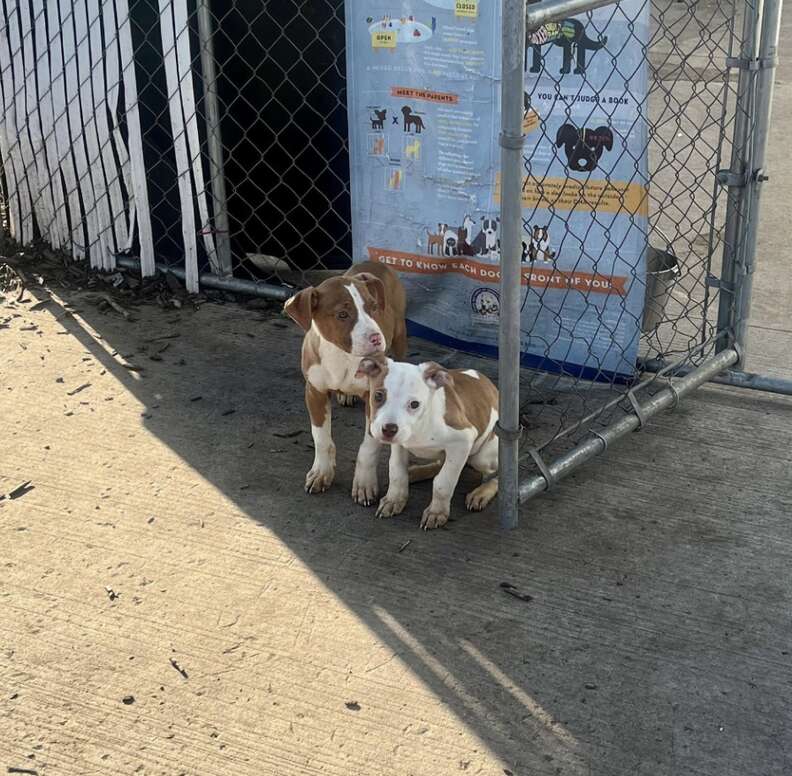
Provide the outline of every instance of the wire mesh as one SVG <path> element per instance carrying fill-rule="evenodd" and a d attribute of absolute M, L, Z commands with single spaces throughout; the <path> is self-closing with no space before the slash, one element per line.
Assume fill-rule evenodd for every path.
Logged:
<path fill-rule="evenodd" d="M 600 166 L 600 172 L 609 183 L 617 155 L 631 155 L 635 172 L 629 183 L 638 183 L 648 190 L 648 230 L 642 237 L 648 244 L 646 276 L 633 267 L 631 281 L 645 287 L 645 306 L 640 320 L 625 308 L 620 314 L 634 317 L 634 325 L 640 328 L 639 364 L 658 360 L 696 366 L 712 355 L 727 333 L 717 331 L 718 290 L 713 280 L 719 275 L 723 241 L 726 192 L 717 181 L 717 172 L 728 163 L 735 114 L 737 73 L 726 65 L 739 46 L 742 3 L 655 2 L 650 5 L 651 32 L 643 55 L 648 59 L 649 79 L 646 94 L 625 93 L 637 103 L 637 121 L 648 122 L 645 148 L 636 148 L 617 141 L 627 130 L 607 124 L 616 137 L 610 159 Z M 525 445 L 550 458 L 576 445 L 584 435 L 635 409 L 629 397 L 637 391 L 651 393 L 664 386 L 666 379 L 638 369 L 634 384 L 615 379 L 599 368 L 592 381 L 581 380 L 558 359 L 551 367 L 559 374 L 524 373 L 522 418 Z M 573 238 L 579 246 L 581 266 L 596 265 L 602 254 L 593 255 L 580 235 L 565 229 L 565 213 L 552 207 L 555 246 Z M 619 345 L 605 319 L 599 319 L 599 331 L 591 331 L 590 352 Z M 607 46 L 589 55 L 609 57 L 613 65 L 611 78 L 615 84 L 629 83 L 630 74 L 622 71 L 618 53 Z M 547 53 L 541 61 L 541 75 L 554 81 L 560 92 L 561 78 Z M 541 310 L 547 288 L 534 283 L 525 300 Z M 590 218 L 608 233 L 608 226 L 620 213 L 597 212 L 596 204 Z M 606 35 L 607 25 L 599 27 L 588 17 L 589 37 L 596 39 Z M 582 126 L 608 113 L 608 107 L 597 103 Z M 619 255 L 621 244 L 606 237 L 603 252 Z M 539 85 L 526 82 L 526 110 Z M 609 21 L 624 13 L 617 3 L 610 11 Z M 648 170 L 642 173 L 639 155 L 648 155 Z M 532 158 L 523 159 L 528 176 L 532 171 Z M 636 221 L 629 228 L 640 231 L 644 227 Z M 532 459 L 526 458 L 525 467 L 535 469 Z M 580 80 L 582 93 L 586 88 L 585 76 Z M 534 219 L 527 218 L 526 232 Z M 521 334 L 531 336 L 530 327 Z"/>

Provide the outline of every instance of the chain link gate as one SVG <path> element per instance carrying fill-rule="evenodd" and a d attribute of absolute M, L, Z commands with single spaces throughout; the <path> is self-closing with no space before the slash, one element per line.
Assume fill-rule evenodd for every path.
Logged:
<path fill-rule="evenodd" d="M 207 287 L 285 300 L 298 287 L 343 269 L 352 261 L 344 0 L 227 0 L 77 0 L 4 0 L 0 8 L 0 158 L 9 232 L 23 244 L 39 239 L 103 271 L 120 266 L 150 276 L 161 270 L 182 279 L 191 293 Z M 648 287 L 636 381 L 631 384 L 556 368 L 556 373 L 519 371 L 521 298 L 519 280 L 523 215 L 519 191 L 532 159 L 523 155 L 522 120 L 536 84 L 523 77 L 528 38 L 549 24 L 604 6 L 621 13 L 611 0 L 503 0 L 502 268 L 500 349 L 502 518 L 504 525 L 516 525 L 517 503 L 547 489 L 565 474 L 708 379 L 792 394 L 792 382 L 744 373 L 745 329 L 749 314 L 758 207 L 781 7 L 780 0 L 645 0 L 651 19 L 650 42 L 642 49 L 649 66 L 649 91 L 638 101 L 648 129 L 648 174 L 635 180 L 647 187 L 649 206 L 648 244 L 659 273 L 631 279 Z M 528 290 L 540 306 L 546 289 L 536 284 Z"/>
<path fill-rule="evenodd" d="M 642 104 L 650 127 L 646 150 L 650 168 L 645 180 L 635 171 L 649 195 L 648 266 L 637 379 L 630 387 L 613 381 L 582 382 L 573 375 L 527 375 L 522 384 L 532 396 L 551 390 L 556 404 L 533 402 L 520 411 L 517 395 L 519 311 L 518 254 L 523 227 L 520 200 L 521 174 L 531 175 L 531 161 L 522 151 L 523 90 L 530 99 L 532 85 L 523 81 L 523 66 L 517 65 L 516 52 L 526 38 L 567 17 L 610 5 L 617 16 L 620 4 L 601 0 L 548 0 L 537 5 L 506 1 L 504 15 L 502 170 L 519 171 L 504 179 L 503 223 L 504 263 L 512 256 L 511 268 L 504 267 L 501 283 L 500 385 L 511 387 L 501 400 L 501 521 L 505 528 L 517 526 L 517 503 L 539 494 L 628 432 L 642 429 L 650 417 L 676 404 L 686 394 L 710 379 L 791 393 L 792 383 L 725 369 L 745 364 L 745 346 L 756 245 L 756 227 L 768 128 L 781 13 L 781 2 L 651 3 L 650 86 Z M 673 267 L 669 285 L 660 289 L 662 313 L 657 310 L 658 276 L 652 272 L 651 256 L 669 259 L 655 268 L 661 274 Z M 519 437 L 529 452 L 522 460 L 528 477 L 519 483 Z M 624 80 L 614 57 L 613 79 Z"/>

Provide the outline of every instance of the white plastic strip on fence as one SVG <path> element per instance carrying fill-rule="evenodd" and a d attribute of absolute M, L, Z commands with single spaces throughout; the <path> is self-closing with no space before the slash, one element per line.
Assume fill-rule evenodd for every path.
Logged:
<path fill-rule="evenodd" d="M 18 156 L 18 145 L 16 129 L 12 112 L 9 108 L 10 97 L 13 92 L 13 86 L 7 40 L 7 27 L 4 16 L 0 21 L 0 150 L 6 182 L 6 195 L 8 224 L 11 235 L 18 239 L 21 235 L 22 225 L 22 211 L 23 207 L 21 201 L 22 183 L 19 177 L 17 164 Z"/>
<path fill-rule="evenodd" d="M 21 64 L 11 52 L 17 50 L 21 60 L 21 48 L 19 44 L 18 21 L 15 4 L 9 3 L 9 11 L 6 21 L 7 25 L 0 41 L 0 59 L 4 66 L 5 100 L 4 109 L 7 113 L 9 139 L 12 141 L 11 157 L 15 168 L 15 178 L 20 187 L 21 221 L 21 236 L 24 242 L 33 239 L 33 188 L 28 176 L 29 142 L 24 126 L 24 106 L 19 99 L 22 93 L 17 84 L 17 79 L 22 77 Z"/>
<path fill-rule="evenodd" d="M 198 263 L 193 188 L 190 173 L 190 164 L 178 71 L 178 66 L 174 28 L 174 7 L 184 5 L 184 0 L 159 0 L 160 24 L 169 109 L 174 145 L 176 167 L 181 208 L 181 220 L 185 261 L 185 285 L 191 293 L 198 293 Z"/>
<path fill-rule="evenodd" d="M 68 215 L 71 220 L 71 231 L 66 238 L 72 257 L 76 260 L 84 256 L 82 220 L 77 176 L 70 136 L 67 109 L 65 78 L 65 66 L 58 0 L 46 0 L 46 8 L 48 24 L 50 31 L 49 49 L 50 61 L 50 91 L 53 113 L 56 151 L 61 179 L 55 184 L 65 186 Z"/>
<path fill-rule="evenodd" d="M 99 0 L 86 0 L 89 36 L 89 48 L 91 63 L 91 77 L 85 84 L 92 94 L 93 116 L 101 159 L 101 165 L 97 164 L 97 175 L 104 180 L 106 195 L 105 203 L 109 210 L 112 227 L 105 230 L 107 242 L 112 248 L 102 255 L 102 267 L 109 270 L 115 268 L 115 256 L 119 247 L 127 244 L 127 215 L 120 183 L 120 170 L 116 161 L 111 139 L 112 131 L 108 117 L 107 106 L 107 82 L 105 72 L 105 51 L 102 38 L 102 23 Z"/>
<path fill-rule="evenodd" d="M 38 116 L 39 106 L 35 74 L 35 58 L 33 46 L 33 26 L 28 2 L 19 2 L 18 6 L 19 16 L 19 31 L 21 46 L 14 53 L 21 65 L 21 79 L 17 82 L 18 94 L 23 101 L 25 122 L 23 133 L 28 139 L 31 158 L 28 164 L 30 184 L 34 198 L 34 208 L 41 234 L 53 241 L 54 210 L 50 185 L 50 178 L 45 161 L 44 141 Z"/>
<path fill-rule="evenodd" d="M 128 206 L 124 210 L 122 202 L 122 211 L 120 217 L 116 212 L 117 236 L 120 250 L 128 251 L 133 247 L 135 218 L 135 204 L 129 153 L 121 135 L 118 119 L 120 88 L 122 73 L 120 66 L 119 35 L 114 3 L 110 0 L 103 0 L 101 10 L 104 32 L 105 47 L 104 52 L 104 66 L 106 101 L 106 108 L 104 114 L 108 121 L 108 130 L 112 137 L 112 142 L 119 161 L 121 178 L 127 193 Z"/>
<path fill-rule="evenodd" d="M 120 55 L 120 63 L 124 87 L 125 107 L 130 159 L 131 191 L 134 203 L 130 216 L 130 233 L 133 232 L 135 217 L 137 220 L 140 248 L 140 261 L 141 273 L 144 277 L 156 275 L 156 268 L 146 172 L 138 100 L 138 95 L 128 0 L 116 0 L 115 5 Z M 105 7 L 111 6 L 111 2 L 106 0 Z"/>
<path fill-rule="evenodd" d="M 57 142 L 50 62 L 51 56 L 47 28 L 47 18 L 44 0 L 33 0 L 32 4 L 35 33 L 36 66 L 39 106 L 39 119 L 44 140 L 44 147 L 54 214 L 51 233 L 52 237 L 52 247 L 59 248 L 68 245 L 70 236 L 66 208 L 66 204 L 60 174 L 60 155 Z"/>
<path fill-rule="evenodd" d="M 65 68 L 64 81 L 69 126 L 70 142 L 74 154 L 76 178 L 76 187 L 82 197 L 83 211 L 71 212 L 73 226 L 82 220 L 87 234 L 87 245 L 81 246 L 80 254 L 84 256 L 89 247 L 97 248 L 99 244 L 99 230 L 95 205 L 94 190 L 90 179 L 87 156 L 83 133 L 83 121 L 79 93 L 79 78 L 77 58 L 77 46 L 75 38 L 75 21 L 72 4 L 67 0 L 60 0 L 59 4 L 62 35 L 64 64 Z M 84 239 L 74 229 L 73 240 Z"/>
<path fill-rule="evenodd" d="M 98 228 L 98 242 L 91 242 L 90 259 L 92 268 L 106 269 L 106 258 L 110 251 L 115 252 L 115 246 L 112 233 L 112 221 L 107 195 L 107 188 L 102 168 L 101 153 L 94 110 L 91 83 L 92 73 L 88 10 L 85 2 L 74 2 L 75 31 L 77 38 L 77 64 L 79 83 L 79 100 L 82 113 L 83 137 L 85 142 L 88 166 L 88 179 L 93 187 L 96 223 Z M 84 197 L 84 187 L 80 186 Z"/>

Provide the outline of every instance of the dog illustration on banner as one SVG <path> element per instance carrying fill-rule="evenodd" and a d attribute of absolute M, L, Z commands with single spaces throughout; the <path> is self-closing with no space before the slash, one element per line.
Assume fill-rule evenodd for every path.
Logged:
<path fill-rule="evenodd" d="M 611 129 L 606 126 L 600 126 L 595 129 L 578 128 L 568 122 L 559 128 L 556 138 L 556 145 L 559 149 L 563 146 L 569 169 L 578 172 L 591 172 L 596 169 L 605 149 L 611 151 L 613 147 L 613 135 Z"/>
<path fill-rule="evenodd" d="M 400 167 L 393 167 L 388 170 L 386 178 L 386 188 L 390 191 L 399 191 L 403 188 L 404 176 Z"/>
<path fill-rule="evenodd" d="M 421 141 L 416 138 L 406 143 L 404 147 L 404 155 L 407 160 L 416 161 L 420 160 L 421 152 Z"/>
<path fill-rule="evenodd" d="M 444 242 L 443 229 L 444 225 L 438 222 L 437 233 L 432 233 L 427 227 L 427 252 L 431 255 L 435 255 L 435 251 L 439 255 L 443 254 Z"/>
<path fill-rule="evenodd" d="M 384 130 L 384 124 L 387 117 L 387 109 L 373 109 L 373 116 L 370 116 L 371 128 L 373 130 Z"/>
<path fill-rule="evenodd" d="M 441 222 L 437 224 L 437 232 L 432 232 L 427 226 L 427 252 L 431 255 L 435 255 L 435 250 L 441 256 L 460 256 L 483 257 L 493 260 L 500 260 L 499 217 L 481 217 L 481 227 L 475 238 L 471 239 L 476 223 L 470 214 L 466 214 L 460 226 L 454 226 Z"/>
<path fill-rule="evenodd" d="M 554 268 L 556 265 L 555 259 L 556 253 L 550 247 L 550 238 L 548 226 L 544 226 L 534 225 L 528 243 L 523 240 L 522 262 L 539 262 L 552 264 Z"/>
<path fill-rule="evenodd" d="M 584 75 L 586 71 L 586 51 L 592 52 L 602 49 L 607 43 L 607 36 L 600 36 L 597 40 L 593 40 L 587 36 L 584 24 L 579 19 L 563 19 L 560 23 L 548 23 L 533 32 L 526 35 L 525 48 L 525 68 L 528 64 L 528 49 L 532 48 L 532 56 L 531 73 L 540 73 L 543 64 L 541 46 L 554 45 L 563 49 L 563 62 L 560 71 L 561 75 L 570 73 L 572 61 L 574 52 L 576 59 L 575 74 Z"/>
<path fill-rule="evenodd" d="M 500 258 L 500 250 L 499 227 L 500 221 L 499 217 L 493 218 L 481 217 L 481 229 L 476 237 L 471 244 L 475 256 L 483 256 L 494 260 Z"/>
<path fill-rule="evenodd" d="M 386 156 L 385 141 L 385 135 L 375 134 L 369 136 L 369 155 L 374 156 Z"/>
<path fill-rule="evenodd" d="M 415 133 L 419 134 L 425 129 L 425 125 L 421 115 L 413 111 L 411 107 L 406 105 L 401 108 L 401 112 L 403 116 L 403 128 L 405 133 L 411 132 L 414 128 Z"/>

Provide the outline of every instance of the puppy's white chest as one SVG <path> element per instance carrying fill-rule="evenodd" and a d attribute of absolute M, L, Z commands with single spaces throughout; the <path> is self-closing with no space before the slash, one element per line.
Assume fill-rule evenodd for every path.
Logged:
<path fill-rule="evenodd" d="M 431 460 L 437 459 L 444 451 L 444 447 L 414 446 L 410 445 L 408 448 L 411 454 L 420 459 Z"/>
<path fill-rule="evenodd" d="M 339 348 L 329 343 L 322 342 L 319 348 L 319 362 L 308 369 L 307 379 L 319 390 L 336 390 L 351 394 L 362 395 L 367 391 L 367 380 L 355 377 L 360 358 L 352 356 Z"/>

